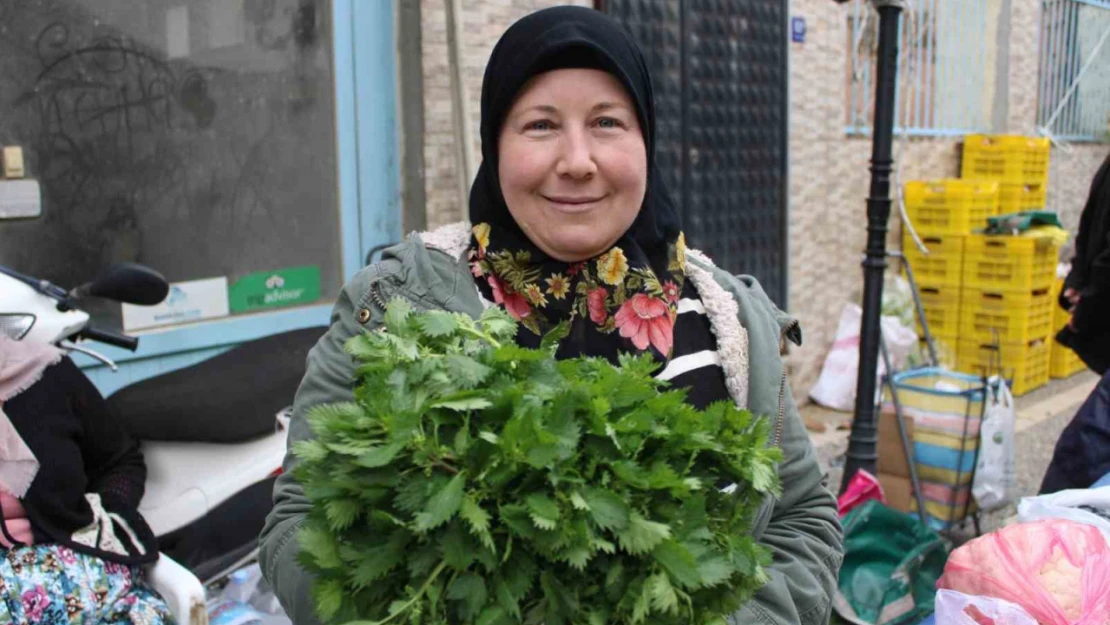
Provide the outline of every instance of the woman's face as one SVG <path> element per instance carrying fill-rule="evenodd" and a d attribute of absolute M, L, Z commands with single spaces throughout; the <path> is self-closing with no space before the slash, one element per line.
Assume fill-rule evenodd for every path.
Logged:
<path fill-rule="evenodd" d="M 529 239 L 550 257 L 565 262 L 579 262 L 604 253 L 629 229 L 639 212 L 645 195 L 647 180 L 647 160 L 645 143 L 633 102 L 617 79 L 604 71 L 589 69 L 558 69 L 535 76 L 522 89 L 502 126 L 498 147 L 500 187 L 510 213 Z"/>

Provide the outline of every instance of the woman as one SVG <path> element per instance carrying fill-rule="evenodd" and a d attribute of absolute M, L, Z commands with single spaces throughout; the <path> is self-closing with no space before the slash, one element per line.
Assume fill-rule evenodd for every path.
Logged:
<path fill-rule="evenodd" d="M 139 566 L 154 562 L 158 556 L 157 540 L 137 511 L 144 490 L 145 465 L 137 443 L 131 440 L 98 391 L 72 362 L 53 346 L 12 341 L 0 334 L 0 616 L 0 624 L 121 624 L 158 625 L 171 622 L 166 604 L 142 582 Z"/>
<path fill-rule="evenodd" d="M 780 351 L 785 340 L 799 340 L 796 324 L 774 307 L 753 279 L 733 277 L 685 246 L 676 211 L 654 166 L 655 123 L 651 84 L 642 53 L 626 31 L 604 15 L 584 8 L 561 7 L 533 13 L 508 29 L 494 50 L 483 81 L 481 130 L 483 162 L 470 194 L 470 227 L 460 224 L 409 239 L 347 284 L 334 311 L 330 330 L 309 355 L 306 375 L 296 398 L 290 443 L 312 436 L 303 416 L 316 403 L 352 400 L 353 364 L 341 347 L 351 335 L 380 326 L 384 302 L 399 296 L 419 306 L 477 315 L 488 305 L 501 305 L 522 323 L 517 342 L 532 348 L 551 325 L 569 319 L 571 332 L 559 345 L 557 356 L 593 355 L 615 360 L 620 352 L 649 353 L 661 363 L 660 377 L 688 390 L 689 401 L 699 407 L 727 397 L 755 413 L 775 418 L 775 438 L 786 456 L 779 469 L 785 493 L 767 504 L 757 521 L 757 537 L 775 554 L 769 582 L 736 618 L 738 623 L 827 624 L 841 553 L 841 535 L 834 499 L 821 483 L 823 478 L 786 384 Z M 275 505 L 261 539 L 264 572 L 297 625 L 315 622 L 309 578 L 297 564 L 297 531 L 310 504 L 289 473 L 295 461 L 290 457 L 275 489 Z"/>

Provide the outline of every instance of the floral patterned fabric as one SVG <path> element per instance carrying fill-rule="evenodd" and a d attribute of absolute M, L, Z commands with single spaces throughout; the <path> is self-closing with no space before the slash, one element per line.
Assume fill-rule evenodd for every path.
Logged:
<path fill-rule="evenodd" d="M 591 355 L 614 359 L 619 352 L 643 352 L 649 350 L 659 360 L 665 361 L 672 355 L 677 306 L 685 281 L 685 240 L 681 233 L 669 244 L 666 264 L 656 271 L 641 257 L 617 245 L 595 259 L 573 264 L 541 259 L 535 249 L 498 248 L 489 224 L 480 223 L 473 226 L 474 243 L 469 255 L 472 272 L 481 291 L 495 303 L 504 307 L 526 329 L 517 341 L 527 346 L 535 346 L 545 334 L 562 322 L 569 323 L 569 338 L 560 345 L 560 357 Z"/>
<path fill-rule="evenodd" d="M 142 582 L 138 568 L 109 562 L 79 553 L 59 544 L 20 547 L 0 552 L 0 625 L 161 625 L 174 623 L 166 605 L 155 592 Z"/>

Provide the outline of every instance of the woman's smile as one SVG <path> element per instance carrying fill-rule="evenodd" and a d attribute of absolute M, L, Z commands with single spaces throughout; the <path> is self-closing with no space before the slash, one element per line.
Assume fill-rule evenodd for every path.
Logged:
<path fill-rule="evenodd" d="M 541 197 L 546 200 L 554 210 L 560 213 L 571 215 L 576 215 L 589 212 L 599 207 L 607 195 L 603 194 L 599 195 L 550 195 L 540 194 Z"/>

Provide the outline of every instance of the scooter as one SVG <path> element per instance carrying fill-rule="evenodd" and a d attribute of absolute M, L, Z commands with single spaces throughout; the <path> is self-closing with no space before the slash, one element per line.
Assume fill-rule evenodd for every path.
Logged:
<path fill-rule="evenodd" d="M 163 557 L 150 573 L 151 581 L 170 604 L 180 623 L 201 623 L 205 620 L 203 584 L 215 581 L 257 557 L 257 538 L 270 507 L 273 481 L 280 472 L 286 449 L 288 413 L 307 352 L 327 328 L 321 327 L 285 333 L 245 343 L 210 360 L 133 384 L 107 398 L 140 440 L 149 475 L 140 511 L 158 537 Z M 159 304 L 168 293 L 168 284 L 160 274 L 140 265 L 129 263 L 111 267 L 93 282 L 69 290 L 0 265 L 0 332 L 15 340 L 54 343 L 66 351 L 84 354 L 116 370 L 115 362 L 87 346 L 90 340 L 134 351 L 140 339 L 95 326 L 78 304 L 88 296 L 137 305 Z M 267 382 L 264 401 L 251 400 L 250 409 L 233 414 L 213 410 L 212 400 L 234 402 L 214 386 L 221 380 L 235 380 L 242 396 L 260 392 L 243 372 L 253 370 Z M 179 418 L 167 423 L 167 404 L 172 404 Z M 180 397 L 194 397 L 193 403 L 174 401 Z"/>

